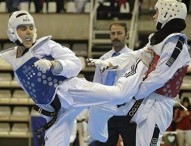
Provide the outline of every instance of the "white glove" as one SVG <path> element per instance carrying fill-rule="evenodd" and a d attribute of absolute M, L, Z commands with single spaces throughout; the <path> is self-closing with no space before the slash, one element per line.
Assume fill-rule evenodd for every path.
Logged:
<path fill-rule="evenodd" d="M 44 74 L 47 70 L 51 70 L 49 69 L 53 66 L 52 65 L 51 61 L 50 61 L 46 59 L 41 59 L 37 61 L 34 63 L 34 65 L 38 70 L 43 72 Z"/>
<path fill-rule="evenodd" d="M 108 67 L 109 69 L 109 62 L 98 59 L 95 59 L 89 58 L 85 61 L 87 61 L 87 65 L 89 66 L 93 66 L 100 67 L 101 72 L 104 72 Z"/>
<path fill-rule="evenodd" d="M 148 49 L 144 50 L 141 54 L 141 59 L 146 66 L 147 66 L 148 68 L 151 63 L 153 59 L 154 55 L 154 51 L 150 49 Z"/>

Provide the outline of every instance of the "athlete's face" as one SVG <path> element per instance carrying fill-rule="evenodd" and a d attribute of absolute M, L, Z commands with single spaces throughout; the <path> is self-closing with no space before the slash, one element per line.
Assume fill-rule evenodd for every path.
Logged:
<path fill-rule="evenodd" d="M 157 21 L 159 14 L 158 10 L 156 10 L 156 12 L 154 16 L 153 17 L 154 22 L 158 22 Z"/>
<path fill-rule="evenodd" d="M 127 37 L 128 37 L 126 32 L 125 31 L 124 27 L 123 27 L 119 25 L 112 25 L 110 31 L 110 36 L 112 43 L 113 47 L 116 48 L 121 48 L 121 49 L 125 46 Z"/>
<path fill-rule="evenodd" d="M 23 43 L 23 45 L 24 47 L 29 48 L 32 46 L 33 42 L 33 37 L 34 33 L 33 29 L 34 29 L 33 25 L 20 25 L 19 27 L 18 25 L 17 31 L 18 35 L 21 39 Z"/>

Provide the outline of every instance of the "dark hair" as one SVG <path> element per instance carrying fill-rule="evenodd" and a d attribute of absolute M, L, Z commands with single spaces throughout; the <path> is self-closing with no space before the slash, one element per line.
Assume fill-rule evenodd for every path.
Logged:
<path fill-rule="evenodd" d="M 126 23 L 122 23 L 116 22 L 114 24 L 113 22 L 110 26 L 110 31 L 111 29 L 111 27 L 114 25 L 118 25 L 124 28 L 126 34 L 128 29 L 127 30 L 127 26 Z"/>
<path fill-rule="evenodd" d="M 190 102 L 189 98 L 187 97 L 183 97 L 182 103 L 183 102 Z"/>

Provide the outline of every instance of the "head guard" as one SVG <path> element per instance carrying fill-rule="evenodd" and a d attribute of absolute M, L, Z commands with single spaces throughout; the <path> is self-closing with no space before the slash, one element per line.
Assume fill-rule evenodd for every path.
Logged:
<path fill-rule="evenodd" d="M 158 10 L 158 18 L 156 24 L 158 30 L 162 29 L 166 23 L 173 19 L 176 19 L 177 18 L 185 20 L 186 18 L 187 13 L 187 9 L 185 4 L 176 0 L 158 0 L 158 1 L 155 6 L 155 9 Z"/>
<path fill-rule="evenodd" d="M 20 37 L 18 36 L 17 29 L 19 25 L 31 25 L 32 23 L 33 27 L 33 33 L 34 31 L 33 39 L 33 43 L 35 42 L 36 38 L 37 37 L 35 24 L 33 18 L 27 11 L 23 10 L 19 11 L 15 11 L 14 14 L 13 12 L 9 19 L 8 24 L 8 28 L 7 33 L 10 40 L 11 41 L 17 43 L 17 42 L 21 44 L 22 44 L 22 41 Z"/>

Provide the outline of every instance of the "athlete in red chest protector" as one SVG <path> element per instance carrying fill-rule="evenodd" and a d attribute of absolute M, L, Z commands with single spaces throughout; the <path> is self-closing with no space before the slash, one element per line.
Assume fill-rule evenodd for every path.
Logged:
<path fill-rule="evenodd" d="M 149 41 L 145 48 L 150 49 L 154 51 L 155 55 L 148 72 L 147 78 L 141 83 L 137 92 L 135 95 L 136 100 L 143 99 L 143 100 L 139 108 L 133 117 L 132 116 L 131 122 L 137 122 L 136 139 L 136 146 L 159 146 L 163 134 L 169 126 L 172 120 L 173 111 L 173 107 L 175 102 L 175 98 L 179 91 L 182 83 L 183 78 L 186 72 L 190 61 L 189 48 L 187 44 L 187 37 L 182 32 L 186 27 L 185 21 L 187 14 L 187 9 L 184 3 L 180 2 L 176 0 L 158 0 L 155 6 L 156 14 L 152 17 L 156 23 L 156 27 L 157 31 L 149 36 Z M 115 59 L 111 59 L 101 62 L 98 60 L 90 60 L 96 65 L 102 66 L 115 65 L 124 66 L 126 56 L 125 55 L 121 55 Z M 90 98 L 95 96 L 89 92 L 95 93 L 92 88 L 84 92 L 86 90 L 72 90 L 72 95 L 78 97 L 85 97 L 85 92 Z M 101 89 L 97 94 L 100 98 L 105 95 L 105 91 L 101 92 Z M 110 94 L 108 93 L 110 97 L 115 97 L 118 93 L 114 93 Z M 120 96 L 125 97 L 125 92 L 121 91 Z M 127 89 L 130 88 L 125 85 Z"/>

